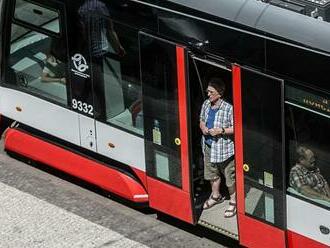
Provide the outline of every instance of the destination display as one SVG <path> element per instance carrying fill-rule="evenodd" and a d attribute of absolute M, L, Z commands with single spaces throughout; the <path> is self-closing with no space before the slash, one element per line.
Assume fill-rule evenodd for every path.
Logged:
<path fill-rule="evenodd" d="M 308 108 L 315 111 L 320 112 L 324 114 L 330 115 L 330 97 L 323 93 L 314 93 L 311 91 L 307 91 L 289 86 L 285 86 L 285 95 L 286 101 L 300 105 Z"/>

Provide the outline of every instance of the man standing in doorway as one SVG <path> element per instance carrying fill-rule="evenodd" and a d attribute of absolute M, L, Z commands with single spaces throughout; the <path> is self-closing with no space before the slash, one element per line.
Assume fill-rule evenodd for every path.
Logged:
<path fill-rule="evenodd" d="M 233 132 L 233 109 L 232 105 L 226 102 L 223 98 L 225 90 L 225 83 L 219 78 L 213 78 L 209 81 L 207 89 L 208 99 L 203 103 L 200 115 L 200 128 L 203 134 L 202 139 L 202 146 L 204 157 L 204 178 L 210 181 L 212 192 L 209 198 L 204 204 L 203 209 L 208 209 L 215 205 L 224 201 L 224 197 L 220 193 L 221 177 L 221 173 L 223 173 L 226 179 L 226 184 L 230 194 L 229 208 L 225 212 L 225 217 L 228 218 L 236 215 L 236 201 L 234 151 Z"/>

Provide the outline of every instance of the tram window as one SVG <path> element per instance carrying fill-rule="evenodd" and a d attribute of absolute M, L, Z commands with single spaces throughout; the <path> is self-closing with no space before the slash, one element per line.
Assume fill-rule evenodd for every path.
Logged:
<path fill-rule="evenodd" d="M 22 21 L 35 26 L 40 27 L 42 26 L 43 28 L 53 32 L 58 33 L 60 32 L 60 26 L 58 25 L 45 25 L 46 23 L 50 23 L 54 20 L 58 20 L 59 16 L 57 12 L 37 5 L 24 0 L 18 0 L 16 1 L 14 18 L 17 20 Z"/>
<path fill-rule="evenodd" d="M 54 101 L 67 106 L 66 65 L 66 51 L 65 40 L 52 37 L 36 31 L 12 23 L 10 54 L 8 60 L 6 72 L 6 83 L 12 85 L 21 89 Z M 59 26 L 58 20 L 55 20 L 51 23 L 47 23 L 47 27 L 54 27 Z"/>
<path fill-rule="evenodd" d="M 289 164 L 287 172 L 288 176 L 287 180 L 288 188 L 288 192 L 297 196 L 302 199 L 305 199 L 318 205 L 330 207 L 330 190 L 329 186 L 330 178 L 330 156 L 329 152 L 330 148 L 330 116 L 315 109 L 315 107 L 326 112 L 330 112 L 328 100 L 317 95 L 313 95 L 309 93 L 304 94 L 300 89 L 296 91 L 300 93 L 292 97 L 292 89 L 290 89 L 289 99 L 286 103 L 286 121 L 287 163 Z M 292 101 L 294 97 L 296 101 Z M 307 105 L 311 105 L 309 108 Z"/>
<path fill-rule="evenodd" d="M 106 17 L 102 17 L 103 23 L 108 23 L 110 34 L 107 35 L 106 45 L 101 53 L 102 62 L 100 64 L 99 57 L 95 55 L 95 45 L 92 40 L 99 26 L 95 25 L 91 25 L 91 50 L 93 61 L 93 65 L 94 89 L 96 97 L 95 104 L 96 112 L 101 113 L 96 118 L 133 132 L 139 134 L 143 135 L 143 112 L 142 107 L 139 58 L 138 39 L 138 35 L 137 30 L 113 21 Z"/>

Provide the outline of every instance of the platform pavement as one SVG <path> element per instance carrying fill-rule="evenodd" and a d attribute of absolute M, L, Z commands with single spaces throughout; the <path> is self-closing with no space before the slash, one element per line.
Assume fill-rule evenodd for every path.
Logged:
<path fill-rule="evenodd" d="M 40 199 L 2 183 L 0 183 L 0 218 L 1 222 L 0 227 L 0 247 L 52 247 L 56 248 L 71 247 L 79 247 L 83 248 L 96 247 L 129 247 L 140 248 L 149 247 L 137 242 L 129 239 L 114 231 L 94 223 Z"/>
<path fill-rule="evenodd" d="M 211 248 L 230 247 L 236 247 L 235 243 L 225 237 L 212 240 L 217 234 L 200 232 L 199 228 L 188 225 L 184 226 L 180 224 L 157 219 L 155 212 L 136 209 L 124 203 L 112 198 L 108 198 L 103 195 L 69 180 L 64 176 L 24 163 L 10 157 L 3 151 L 2 140 L 0 140 L 0 248 L 31 248 L 40 247 L 51 248 L 56 247 L 67 248 L 86 247 L 90 248 L 119 247 L 176 247 L 185 247 L 194 248 L 207 247 Z"/>

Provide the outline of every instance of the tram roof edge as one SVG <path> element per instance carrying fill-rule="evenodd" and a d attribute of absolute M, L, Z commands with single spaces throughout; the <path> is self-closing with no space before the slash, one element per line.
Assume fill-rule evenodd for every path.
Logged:
<path fill-rule="evenodd" d="M 257 29 L 260 31 L 267 33 L 304 45 L 304 46 L 328 53 L 330 53 L 330 23 L 323 21 L 298 13 L 259 1 L 255 0 L 208 0 L 206 5 L 205 1 L 195 0 L 167 0 L 167 1 L 206 13 L 214 16 L 241 24 L 245 26 Z"/>

